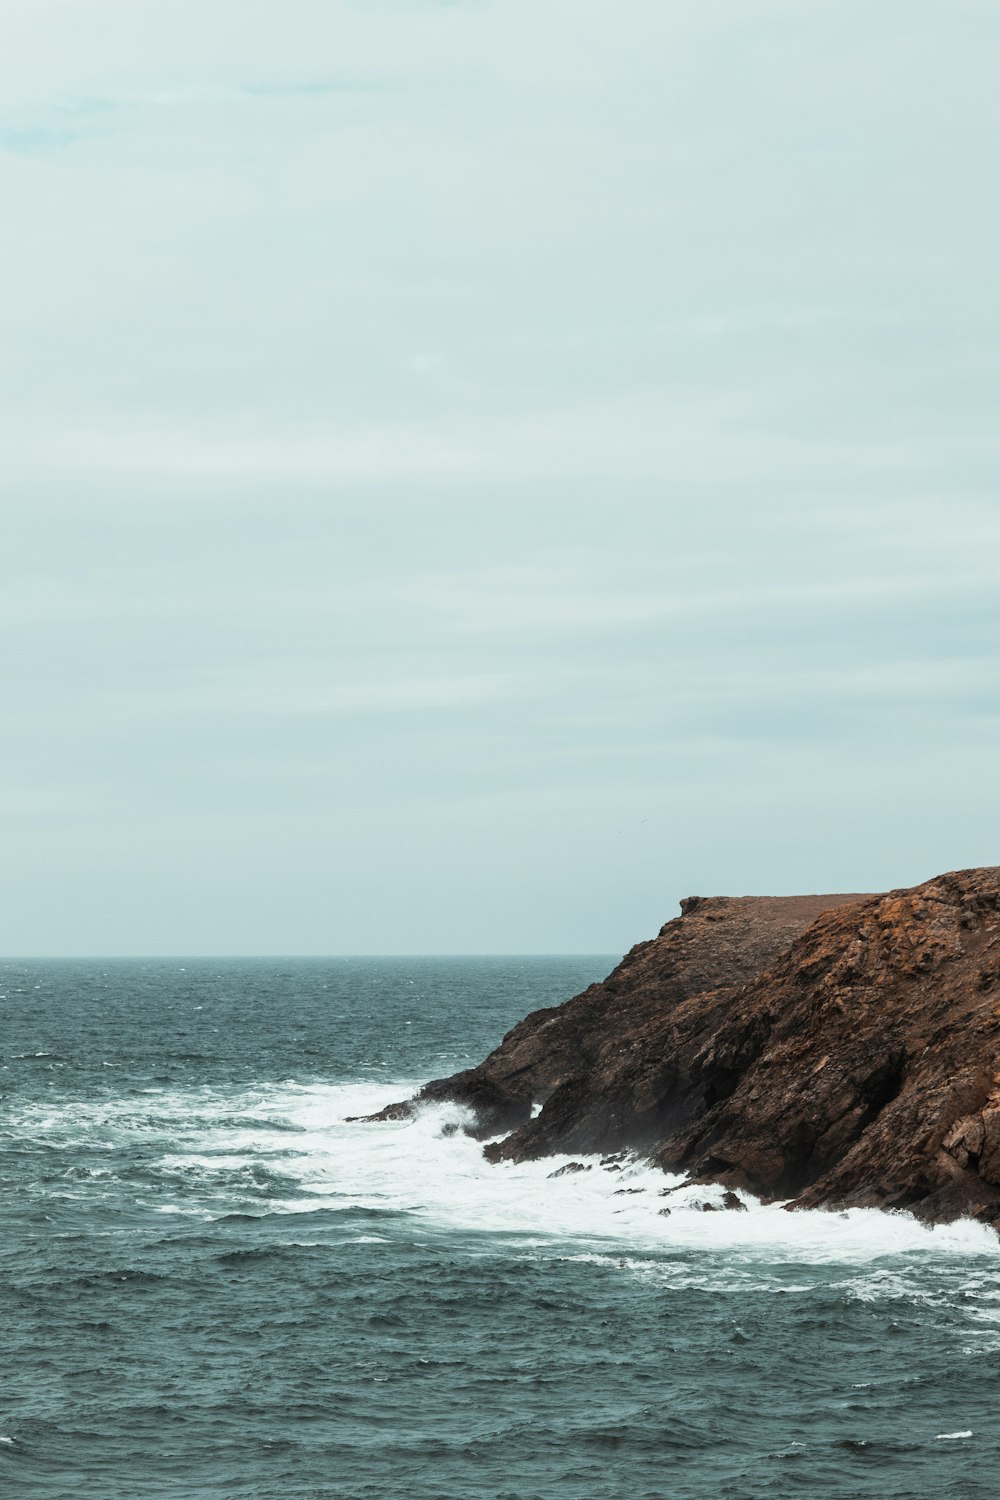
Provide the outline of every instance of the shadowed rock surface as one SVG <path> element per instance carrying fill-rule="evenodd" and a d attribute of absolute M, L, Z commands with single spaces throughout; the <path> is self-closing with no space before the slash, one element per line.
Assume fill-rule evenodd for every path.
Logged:
<path fill-rule="evenodd" d="M 529 1123 L 533 1105 L 548 1100 L 542 1119 L 532 1124 L 530 1141 L 518 1138 L 517 1155 L 544 1155 L 546 1150 L 605 1150 L 620 1145 L 652 1144 L 657 1138 L 658 1120 L 642 1121 L 620 1101 L 609 1102 L 616 1121 L 606 1120 L 604 1106 L 595 1100 L 594 1118 L 580 1119 L 568 1145 L 560 1138 L 546 1145 L 546 1131 L 555 1130 L 564 1104 L 572 1111 L 573 1092 L 553 1098 L 560 1090 L 576 1091 L 582 1104 L 587 1096 L 587 1080 L 608 1069 L 617 1057 L 645 1049 L 650 1033 L 680 1002 L 707 991 L 726 991 L 750 980 L 786 949 L 793 938 L 832 905 L 859 899 L 851 896 L 811 896 L 784 898 L 689 898 L 681 904 L 682 916 L 667 923 L 656 938 L 637 944 L 607 978 L 560 1006 L 535 1011 L 517 1024 L 481 1065 L 426 1084 L 416 1100 L 393 1104 L 371 1118 L 381 1120 L 406 1117 L 414 1103 L 456 1101 L 474 1110 L 478 1122 L 473 1132 L 485 1138 Z M 641 1117 L 649 1112 L 645 1101 L 633 1101 Z"/>
<path fill-rule="evenodd" d="M 505 1135 L 485 1148 L 494 1161 L 639 1148 L 665 1169 L 805 1207 L 874 1206 L 904 1208 L 931 1222 L 973 1216 L 1000 1225 L 1000 868 L 952 872 L 917 887 L 880 896 L 690 899 L 654 940 L 636 946 L 608 978 L 564 1005 L 527 1016 L 479 1067 L 427 1085 L 421 1099 L 461 1101 L 477 1111 L 481 1136 Z"/>

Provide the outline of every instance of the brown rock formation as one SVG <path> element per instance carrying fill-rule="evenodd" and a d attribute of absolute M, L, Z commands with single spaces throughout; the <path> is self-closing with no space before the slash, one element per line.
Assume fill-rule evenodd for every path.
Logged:
<path fill-rule="evenodd" d="M 901 1206 L 932 1222 L 969 1216 L 1000 1221 L 1000 869 L 962 871 L 829 913 L 801 936 L 770 970 L 737 996 L 720 1024 L 691 1052 L 692 1028 L 675 1037 L 690 1089 L 701 1088 L 703 1106 L 658 1142 L 657 1161 L 771 1197 L 794 1197 L 799 1206 Z"/>
<path fill-rule="evenodd" d="M 1000 868 L 960 871 L 883 897 L 691 898 L 654 940 L 636 946 L 607 979 L 562 1006 L 526 1017 L 479 1067 L 425 1086 L 420 1098 L 462 1100 L 477 1111 L 481 1136 L 510 1132 L 485 1148 L 494 1160 L 633 1148 L 645 1151 L 664 1168 L 802 1206 L 873 1206 L 905 1208 L 931 1222 L 971 1215 L 1000 1226 Z M 544 1107 L 531 1119 L 533 1101 Z"/>
<path fill-rule="evenodd" d="M 656 938 L 636 945 L 607 978 L 566 1003 L 529 1014 L 478 1067 L 426 1084 L 415 1102 L 461 1101 L 476 1113 L 475 1133 L 485 1138 L 529 1124 L 533 1104 L 548 1100 L 541 1121 L 532 1122 L 527 1138 L 512 1139 L 509 1154 L 536 1156 L 551 1150 L 604 1150 L 619 1145 L 653 1145 L 660 1137 L 659 1111 L 641 1090 L 627 1110 L 625 1099 L 593 1097 L 591 1109 L 581 1108 L 597 1078 L 613 1073 L 614 1060 L 647 1053 L 653 1036 L 678 1004 L 709 991 L 723 997 L 756 976 L 823 912 L 841 903 L 860 899 L 852 896 L 810 896 L 785 898 L 689 898 L 681 903 L 682 916 L 667 923 Z M 411 1111 L 410 1101 L 389 1106 L 373 1119 L 402 1118 Z M 546 1140 L 563 1114 L 573 1117 L 570 1134 Z"/>

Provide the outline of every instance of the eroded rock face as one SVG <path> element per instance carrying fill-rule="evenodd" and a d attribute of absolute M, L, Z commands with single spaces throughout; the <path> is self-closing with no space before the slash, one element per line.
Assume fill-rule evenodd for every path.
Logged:
<path fill-rule="evenodd" d="M 951 873 L 911 889 L 870 897 L 690 899 L 657 938 L 632 950 L 609 978 L 563 1006 L 526 1017 L 480 1067 L 427 1086 L 424 1098 L 463 1100 L 478 1111 L 483 1133 L 490 1158 L 521 1160 L 549 1154 L 641 1149 L 665 1169 L 805 1207 L 875 1206 L 904 1208 L 931 1222 L 971 1215 L 1000 1226 L 1000 868 Z M 545 1103 L 531 1119 L 532 1100 Z"/>
<path fill-rule="evenodd" d="M 969 1215 L 992 1222 L 1000 1220 L 1000 871 L 990 869 L 959 872 L 825 915 L 783 956 L 739 996 L 691 1065 L 707 1077 L 719 1066 L 738 1069 L 733 1088 L 687 1127 L 662 1138 L 655 1159 L 732 1186 L 744 1185 L 768 1197 L 792 1197 L 802 1206 L 876 1206 L 905 1208 L 933 1222 Z"/>
<path fill-rule="evenodd" d="M 657 1102 L 646 1085 L 631 1099 L 604 1100 L 591 1092 L 598 1077 L 612 1068 L 615 1058 L 647 1053 L 652 1035 L 676 1006 L 703 992 L 718 992 L 720 1001 L 735 988 L 756 976 L 826 909 L 859 898 L 851 896 L 812 896 L 788 898 L 689 898 L 681 903 L 683 916 L 667 923 L 656 938 L 636 945 L 608 977 L 562 1005 L 536 1011 L 517 1024 L 480 1066 L 425 1085 L 417 1099 L 390 1105 L 372 1119 L 393 1119 L 407 1116 L 414 1103 L 460 1101 L 476 1112 L 476 1133 L 485 1138 L 529 1125 L 533 1104 L 546 1103 L 541 1117 L 510 1148 L 521 1156 L 542 1155 L 551 1150 L 610 1150 L 619 1145 L 654 1144 L 659 1131 Z M 560 1124 L 564 1116 L 572 1129 L 569 1144 Z"/>
<path fill-rule="evenodd" d="M 666 924 L 654 942 L 637 946 L 605 982 L 562 1009 L 568 1022 L 572 1008 L 597 992 L 597 1002 L 577 1043 L 575 1061 L 556 1080 L 539 1116 L 486 1149 L 491 1158 L 522 1160 L 548 1154 L 629 1148 L 649 1151 L 659 1159 L 661 1146 L 697 1122 L 731 1091 L 758 1044 L 759 1018 L 714 1051 L 705 1044 L 733 1020 L 739 994 L 780 957 L 825 912 L 866 899 L 855 896 L 832 895 L 789 898 L 690 898 L 682 904 L 682 917 Z M 503 1057 L 514 1030 L 486 1065 Z"/>

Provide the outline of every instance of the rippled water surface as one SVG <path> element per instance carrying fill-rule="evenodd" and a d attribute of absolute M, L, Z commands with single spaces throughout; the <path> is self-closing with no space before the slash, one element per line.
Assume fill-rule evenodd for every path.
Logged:
<path fill-rule="evenodd" d="M 3 1339 L 0 1428 L 0 1492 L 16 1497 L 209 1500 L 258 1497 L 556 1500 L 800 1497 L 995 1497 L 1000 1469 L 1000 1243 L 972 1224 L 929 1232 L 903 1216 L 800 1214 L 750 1204 L 748 1213 L 706 1212 L 698 1195 L 628 1159 L 551 1179 L 564 1160 L 490 1168 L 447 1108 L 383 1127 L 344 1122 L 482 1056 L 526 1010 L 563 999 L 609 969 L 611 959 L 30 962 L 0 965 Z"/>

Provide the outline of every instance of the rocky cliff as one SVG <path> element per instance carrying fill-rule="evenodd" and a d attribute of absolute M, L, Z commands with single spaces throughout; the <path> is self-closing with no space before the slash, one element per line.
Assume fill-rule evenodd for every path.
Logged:
<path fill-rule="evenodd" d="M 481 1066 L 425 1086 L 421 1099 L 457 1099 L 473 1107 L 490 1158 L 521 1160 L 553 1153 L 641 1149 L 666 1169 L 802 1206 L 875 1206 L 904 1208 L 932 1222 L 971 1215 L 1000 1225 L 1000 868 L 951 873 L 912 889 L 876 896 L 690 899 L 654 940 L 636 946 L 606 980 L 558 1008 L 536 1012 L 518 1024 Z"/>

